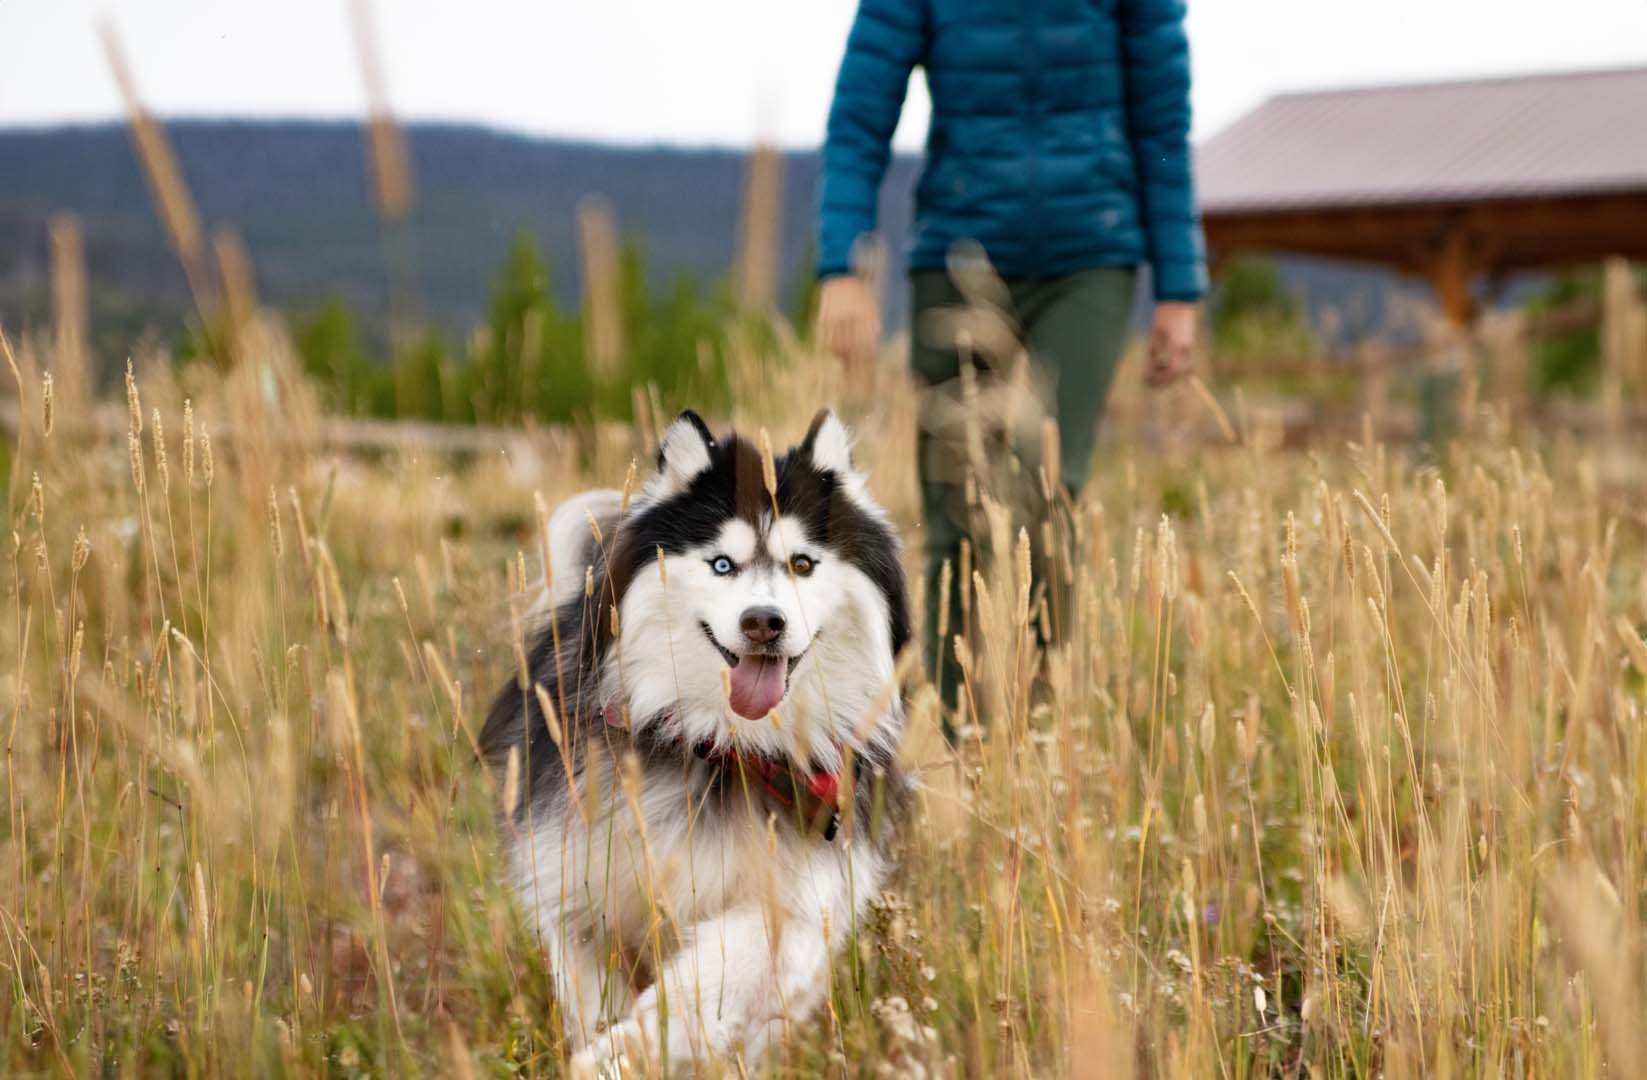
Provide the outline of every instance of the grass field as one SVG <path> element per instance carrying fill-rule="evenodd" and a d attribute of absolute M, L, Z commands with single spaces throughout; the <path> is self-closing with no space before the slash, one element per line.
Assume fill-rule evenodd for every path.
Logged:
<path fill-rule="evenodd" d="M 1647 1063 L 1641 922 L 1647 908 L 1646 519 L 1640 504 L 1640 445 L 1593 444 L 1481 414 L 1437 461 L 1363 441 L 1287 452 L 1232 403 L 1234 438 L 1173 437 L 1133 449 L 1130 428 L 1113 428 L 1090 498 L 1034 538 L 998 512 L 967 611 L 975 710 L 986 740 L 958 762 L 942 749 L 933 690 L 912 683 L 909 758 L 923 785 L 893 885 L 835 967 L 829 1009 L 748 1074 L 871 1076 L 1642 1076 Z M 0 377 L 18 382 L 25 423 L 0 542 L 0 734 L 5 740 L 0 861 L 0 1073 L 36 1074 L 556 1076 L 565 1061 L 544 964 L 499 881 L 496 784 L 475 766 L 471 744 L 491 693 L 512 673 L 525 587 L 540 574 L 536 507 L 597 482 L 618 486 L 655 426 L 589 429 L 543 453 L 339 455 L 313 447 L 318 410 L 273 332 L 232 377 L 141 363 L 129 385 L 129 437 L 86 439 L 87 404 L 46 398 L 31 352 Z M 820 401 L 841 401 L 877 493 L 916 547 L 912 396 L 892 370 L 849 389 L 823 364 L 772 365 L 747 355 L 736 372 L 737 422 L 792 440 Z M 1034 637 L 1019 544 L 1048 542 L 1077 599 L 1073 640 L 1036 693 L 1021 674 Z M 1171 433 L 1207 427 L 1207 401 L 1186 390 L 1145 408 Z"/>

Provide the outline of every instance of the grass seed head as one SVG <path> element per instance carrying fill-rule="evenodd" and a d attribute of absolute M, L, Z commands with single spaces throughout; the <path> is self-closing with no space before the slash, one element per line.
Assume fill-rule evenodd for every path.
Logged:
<path fill-rule="evenodd" d="M 277 560 L 283 557 L 285 548 L 279 507 L 276 489 L 271 485 L 268 491 L 266 506 L 273 553 Z M 398 588 L 398 578 L 396 583 Z M 404 608 L 404 599 L 402 603 Z"/>
<path fill-rule="evenodd" d="M 533 498 L 539 545 L 540 562 L 545 584 L 545 589 L 552 595 L 554 591 L 554 568 L 550 543 L 549 512 L 541 492 L 533 491 Z"/>
<path fill-rule="evenodd" d="M 128 408 L 129 434 L 134 438 L 141 435 L 143 427 L 142 409 L 132 361 L 128 358 L 125 371 L 125 385 Z"/>
<path fill-rule="evenodd" d="M 79 574 L 84 568 L 89 560 L 92 550 L 90 539 L 83 524 L 78 531 L 74 543 L 71 560 L 71 567 L 74 574 Z"/>
<path fill-rule="evenodd" d="M 1043 497 L 1049 502 L 1053 501 L 1061 487 L 1061 444 L 1059 427 L 1056 418 L 1047 417 L 1043 419 L 1041 430 L 1041 462 L 1039 471 L 1043 489 Z"/>
<path fill-rule="evenodd" d="M 185 479 L 186 485 L 192 488 L 194 484 L 196 467 L 195 422 L 192 400 L 186 398 L 183 407 L 183 450 Z"/>
<path fill-rule="evenodd" d="M 169 494 L 169 467 L 161 413 L 156 407 L 152 412 L 153 441 L 157 472 L 163 494 Z"/>
<path fill-rule="evenodd" d="M 520 799 L 521 765 L 519 747 L 510 746 L 507 758 L 504 781 L 501 793 L 501 809 L 505 819 L 511 819 L 514 815 Z"/>
<path fill-rule="evenodd" d="M 1032 584 L 1032 555 L 1027 528 L 1020 527 L 1015 548 L 1015 565 L 1017 581 L 1017 602 L 1015 624 L 1020 627 L 1027 625 L 1029 602 Z"/>
<path fill-rule="evenodd" d="M 207 891 L 204 874 L 201 863 L 197 860 L 193 865 L 193 885 L 196 921 L 198 932 L 203 943 L 209 943 L 211 935 L 211 925 Z"/>
<path fill-rule="evenodd" d="M 146 494 L 146 477 L 140 436 L 134 432 L 128 435 L 128 455 L 131 473 L 136 490 L 139 496 Z"/>
<path fill-rule="evenodd" d="M 775 464 L 771 439 L 768 430 L 764 427 L 760 427 L 758 434 L 758 444 L 762 473 L 763 483 L 769 499 L 776 499 L 777 483 Z"/>
<path fill-rule="evenodd" d="M 620 497 L 619 515 L 620 519 L 627 514 L 637 477 L 638 462 L 632 457 L 629 462 L 623 483 L 621 488 Z"/>

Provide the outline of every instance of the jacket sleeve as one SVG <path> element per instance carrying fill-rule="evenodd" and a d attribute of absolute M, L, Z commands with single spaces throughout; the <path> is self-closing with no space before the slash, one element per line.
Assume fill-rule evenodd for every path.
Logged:
<path fill-rule="evenodd" d="M 1121 0 L 1121 24 L 1128 125 L 1140 183 L 1140 203 L 1157 300 L 1193 300 L 1201 298 L 1207 287 L 1205 247 L 1197 208 L 1189 136 L 1191 119 L 1189 46 L 1184 26 L 1186 0 Z"/>
<path fill-rule="evenodd" d="M 879 189 L 890 157 L 890 142 L 902 109 L 911 70 L 922 58 L 925 37 L 924 0 L 861 0 L 838 75 L 823 153 L 819 219 L 817 275 L 822 278 L 849 272 L 853 245 L 860 236 L 875 229 Z"/>

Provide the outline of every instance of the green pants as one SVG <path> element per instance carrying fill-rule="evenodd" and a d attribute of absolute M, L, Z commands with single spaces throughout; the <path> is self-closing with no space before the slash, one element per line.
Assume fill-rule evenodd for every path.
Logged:
<path fill-rule="evenodd" d="M 1060 277 L 1008 280 L 1004 316 L 1015 329 L 1039 376 L 1036 389 L 1043 411 L 1058 421 L 1060 480 L 1072 496 L 1078 495 L 1088 475 L 1104 405 L 1124 344 L 1135 292 L 1136 272 L 1132 267 L 1098 267 Z M 923 505 L 926 566 L 925 649 L 929 673 L 939 681 L 945 700 L 952 702 L 961 678 L 952 647 L 937 640 L 943 562 L 951 562 L 949 634 L 953 636 L 960 622 L 960 549 L 963 538 L 972 537 L 976 553 L 980 538 L 973 537 L 965 487 L 968 465 L 958 445 L 962 395 L 958 392 L 961 362 L 952 331 L 944 330 L 942 312 L 964 306 L 963 297 L 944 270 L 913 272 L 912 371 L 923 394 L 917 449 Z M 1039 501 L 1041 452 L 1040 425 L 983 424 L 987 458 L 1015 462 L 1016 474 L 1010 485 L 1029 496 L 1020 506 Z M 1002 362 L 970 349 L 967 354 L 979 374 L 980 399 L 988 400 Z"/>

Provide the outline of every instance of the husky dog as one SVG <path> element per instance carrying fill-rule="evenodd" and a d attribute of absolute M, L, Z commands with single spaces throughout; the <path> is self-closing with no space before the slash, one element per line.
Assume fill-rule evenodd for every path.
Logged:
<path fill-rule="evenodd" d="M 895 763 L 904 719 L 893 664 L 911 633 L 898 538 L 852 462 L 847 428 L 827 410 L 814 420 L 803 442 L 772 462 L 736 433 L 717 440 L 696 413 L 683 412 L 662 438 L 656 473 L 626 509 L 618 492 L 589 492 L 558 508 L 548 527 L 554 613 L 528 646 L 521 672 L 496 698 L 480 740 L 483 755 L 500 776 L 515 776 L 520 796 L 508 829 L 514 885 L 547 953 L 577 1072 L 695 1069 L 740 1053 L 751 1062 L 791 1024 L 803 1022 L 827 994 L 832 957 L 889 870 L 889 827 L 901 812 L 909 785 Z"/>

